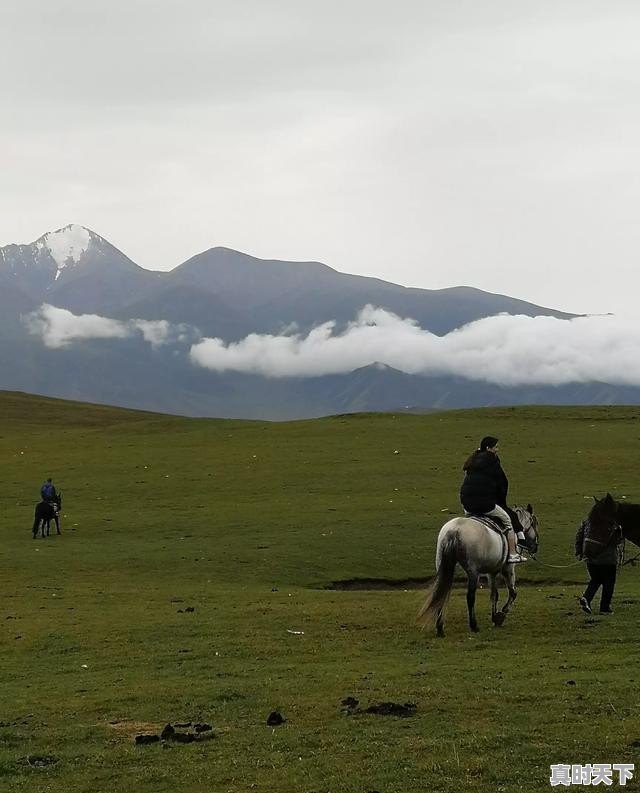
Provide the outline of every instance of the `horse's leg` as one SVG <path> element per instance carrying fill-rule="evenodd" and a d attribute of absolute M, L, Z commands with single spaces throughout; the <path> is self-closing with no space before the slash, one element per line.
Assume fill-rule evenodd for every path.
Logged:
<path fill-rule="evenodd" d="M 508 598 L 501 611 L 505 616 L 508 613 L 517 596 L 517 590 L 515 582 L 515 572 L 514 565 L 508 565 L 503 568 L 502 574 L 508 589 Z"/>
<path fill-rule="evenodd" d="M 57 513 L 54 517 L 55 522 L 56 526 L 57 534 L 61 536 L 59 517 Z"/>
<path fill-rule="evenodd" d="M 493 574 L 489 574 L 488 578 L 490 586 L 491 619 L 495 626 L 496 622 L 497 607 L 499 595 L 496 576 Z"/>
<path fill-rule="evenodd" d="M 478 573 L 473 569 L 469 569 L 467 572 L 468 577 L 467 598 L 467 603 L 470 630 L 477 633 L 479 630 L 475 613 L 475 600 L 479 577 Z"/>
<path fill-rule="evenodd" d="M 505 620 L 506 614 L 503 610 L 498 611 L 498 602 L 499 598 L 498 581 L 497 575 L 490 575 L 491 589 L 491 600 L 492 610 L 491 615 L 494 626 L 498 627 L 502 626 Z"/>

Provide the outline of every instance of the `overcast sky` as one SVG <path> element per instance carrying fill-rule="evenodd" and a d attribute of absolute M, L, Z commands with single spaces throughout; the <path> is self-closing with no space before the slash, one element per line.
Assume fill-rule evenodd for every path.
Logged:
<path fill-rule="evenodd" d="M 92 228 L 144 267 L 167 270 L 206 248 L 221 244 L 265 258 L 320 260 L 339 270 L 430 289 L 465 284 L 576 312 L 630 312 L 636 300 L 640 222 L 640 5 L 635 2 L 572 0 L 405 0 L 395 3 L 372 0 L 127 0 L 4 0 L 0 6 L 0 108 L 0 244 L 32 241 L 45 232 L 75 222 Z"/>

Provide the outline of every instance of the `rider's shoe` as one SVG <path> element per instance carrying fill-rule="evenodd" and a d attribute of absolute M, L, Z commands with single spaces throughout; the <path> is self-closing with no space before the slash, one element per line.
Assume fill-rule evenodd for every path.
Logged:
<path fill-rule="evenodd" d="M 586 598 L 586 597 L 583 596 L 579 598 L 579 604 L 581 608 L 585 613 L 589 614 L 593 613 L 589 603 Z"/>
<path fill-rule="evenodd" d="M 523 563 L 527 561 L 527 559 L 519 554 L 509 554 L 506 561 L 507 564 L 512 564 Z"/>

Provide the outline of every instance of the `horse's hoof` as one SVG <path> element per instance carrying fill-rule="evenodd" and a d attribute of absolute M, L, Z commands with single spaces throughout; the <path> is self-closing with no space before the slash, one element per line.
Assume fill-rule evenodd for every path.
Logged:
<path fill-rule="evenodd" d="M 499 612 L 494 615 L 493 620 L 494 626 L 499 627 L 501 627 L 504 623 L 507 615 L 502 612 Z"/>
<path fill-rule="evenodd" d="M 474 624 L 470 625 L 470 630 L 475 633 L 478 633 L 480 629 L 479 628 L 477 624 Z"/>

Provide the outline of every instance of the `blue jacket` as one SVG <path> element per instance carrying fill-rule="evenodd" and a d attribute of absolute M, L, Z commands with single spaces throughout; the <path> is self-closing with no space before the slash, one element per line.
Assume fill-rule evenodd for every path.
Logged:
<path fill-rule="evenodd" d="M 55 487 L 52 483 L 46 482 L 41 486 L 41 498 L 45 501 L 49 501 L 54 500 L 56 495 L 56 491 Z"/>

